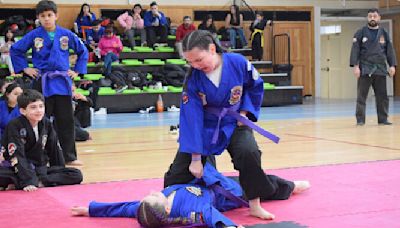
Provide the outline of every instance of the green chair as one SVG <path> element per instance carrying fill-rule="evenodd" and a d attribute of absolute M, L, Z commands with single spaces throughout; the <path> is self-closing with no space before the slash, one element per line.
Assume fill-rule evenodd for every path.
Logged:
<path fill-rule="evenodd" d="M 168 35 L 167 39 L 170 40 L 176 40 L 176 36 L 174 35 Z"/>
<path fill-rule="evenodd" d="M 119 61 L 115 61 L 114 63 L 113 61 L 111 65 L 113 66 L 117 66 L 121 65 Z"/>
<path fill-rule="evenodd" d="M 163 89 L 155 89 L 147 88 L 147 90 L 143 92 L 150 93 L 165 93 L 167 92 Z"/>
<path fill-rule="evenodd" d="M 129 47 L 125 47 L 124 45 L 122 52 L 132 52 L 132 49 Z"/>
<path fill-rule="evenodd" d="M 143 64 L 142 62 L 136 59 L 124 59 L 123 61 L 122 59 L 122 63 L 123 65 L 132 66 L 138 66 Z"/>
<path fill-rule="evenodd" d="M 12 76 L 8 76 L 7 75 L 6 80 L 10 81 L 14 80 L 14 77 Z"/>
<path fill-rule="evenodd" d="M 181 65 L 185 65 L 187 62 L 183 59 L 167 59 L 166 62 L 168 64 Z"/>
<path fill-rule="evenodd" d="M 147 72 L 147 77 L 145 77 L 149 80 L 152 80 L 153 78 L 152 74 L 148 73 Z"/>
<path fill-rule="evenodd" d="M 263 87 L 264 85 L 264 90 L 274 90 L 275 89 L 275 85 L 268 83 L 264 83 Z"/>
<path fill-rule="evenodd" d="M 85 74 L 83 78 L 87 80 L 96 81 L 101 80 L 99 79 L 103 78 L 105 77 L 101 74 Z"/>
<path fill-rule="evenodd" d="M 33 63 L 29 63 L 28 65 L 31 69 L 32 68 L 34 67 Z"/>
<path fill-rule="evenodd" d="M 154 51 L 151 47 L 147 47 L 135 46 L 134 49 L 134 51 L 142 53 L 148 52 L 152 52 Z"/>
<path fill-rule="evenodd" d="M 0 68 L 8 68 L 8 65 L 6 64 L 0 64 Z"/>
<path fill-rule="evenodd" d="M 90 93 L 90 91 L 81 89 L 77 89 L 76 88 L 75 93 L 83 94 L 81 95 L 88 96 Z"/>
<path fill-rule="evenodd" d="M 170 92 L 177 93 L 181 93 L 183 91 L 183 87 L 180 87 L 168 86 L 168 91 Z"/>
<path fill-rule="evenodd" d="M 144 64 L 149 65 L 165 65 L 165 62 L 159 59 L 145 59 L 144 62 Z"/>
<path fill-rule="evenodd" d="M 76 77 L 75 76 L 73 80 L 76 81 L 80 81 L 81 79 L 81 77 L 77 76 Z"/>
<path fill-rule="evenodd" d="M 87 65 L 87 67 L 95 67 L 96 65 L 96 63 L 94 62 L 88 62 Z"/>
<path fill-rule="evenodd" d="M 116 91 L 110 87 L 100 87 L 98 93 L 98 95 L 102 96 L 107 95 L 115 95 L 116 93 Z"/>
<path fill-rule="evenodd" d="M 139 89 L 127 89 L 123 91 L 122 94 L 140 94 L 142 91 Z"/>
<path fill-rule="evenodd" d="M 175 52 L 174 48 L 170 47 L 163 47 L 159 46 L 161 47 L 156 47 L 155 50 L 157 52 L 171 53 Z"/>

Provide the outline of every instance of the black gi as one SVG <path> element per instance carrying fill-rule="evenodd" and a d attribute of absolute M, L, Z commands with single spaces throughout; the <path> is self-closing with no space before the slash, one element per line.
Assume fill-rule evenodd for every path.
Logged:
<path fill-rule="evenodd" d="M 252 60 L 262 60 L 263 58 L 264 36 L 263 30 L 265 29 L 267 22 L 268 21 L 264 19 L 256 23 L 255 22 L 255 21 L 251 23 L 250 29 L 252 32 L 251 38 L 252 44 Z"/>
<path fill-rule="evenodd" d="M 388 75 L 387 64 L 391 67 L 397 65 L 397 63 L 394 49 L 387 32 L 383 28 L 371 29 L 367 26 L 365 26 L 356 32 L 354 36 L 350 59 L 350 66 L 359 65 L 361 73 L 357 85 L 357 98 L 356 115 L 357 123 L 365 123 L 365 104 L 370 86 L 372 85 L 375 93 L 378 118 L 378 123 L 383 123 L 387 122 L 388 112 L 388 106 L 389 106 L 386 87 L 386 76 Z"/>
<path fill-rule="evenodd" d="M 0 179 L 1 187 L 5 187 L 9 184 L 13 182 L 19 189 L 23 188 L 30 185 L 39 186 L 39 181 L 45 186 L 52 186 L 78 184 L 82 181 L 82 175 L 79 169 L 71 168 L 66 168 L 62 151 L 55 131 L 52 126 L 51 122 L 46 117 L 38 123 L 39 136 L 37 140 L 33 129 L 28 119 L 24 116 L 13 119 L 7 126 L 2 141 L 2 149 L 5 160 L 9 162 L 10 167 L 0 167 Z M 10 170 L 14 171 L 10 173 Z M 7 181 L 13 181 L 7 183 Z"/>

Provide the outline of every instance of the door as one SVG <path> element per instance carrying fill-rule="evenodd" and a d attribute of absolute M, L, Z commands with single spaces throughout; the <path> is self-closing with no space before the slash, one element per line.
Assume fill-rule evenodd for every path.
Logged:
<path fill-rule="evenodd" d="M 334 34 L 330 35 L 323 35 L 321 39 L 321 96 L 324 98 L 342 98 L 342 86 L 341 86 L 343 78 L 342 72 L 343 66 L 341 63 L 341 58 L 343 58 L 341 51 L 341 43 L 341 38 L 339 34 Z"/>

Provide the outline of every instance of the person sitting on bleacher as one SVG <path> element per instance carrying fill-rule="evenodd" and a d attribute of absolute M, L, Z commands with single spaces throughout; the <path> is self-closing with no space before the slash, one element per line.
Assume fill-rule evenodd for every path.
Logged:
<path fill-rule="evenodd" d="M 86 47 L 88 48 L 89 52 L 94 52 L 95 56 L 94 62 L 98 62 L 101 57 L 100 53 L 98 49 L 98 44 L 101 38 L 104 34 L 105 28 L 101 26 L 101 20 L 94 20 L 92 24 L 92 29 L 86 30 Z"/>
<path fill-rule="evenodd" d="M 201 24 L 198 27 L 199 30 L 206 30 L 213 34 L 217 34 L 217 30 L 215 26 L 213 16 L 210 14 L 208 14 L 203 20 Z"/>
<path fill-rule="evenodd" d="M 225 19 L 225 26 L 228 31 L 230 39 L 231 46 L 232 50 L 236 48 L 236 36 L 239 35 L 240 40 L 242 47 L 243 48 L 247 47 L 247 42 L 243 29 L 243 15 L 240 13 L 239 8 L 237 5 L 231 5 L 230 9 L 230 13 L 228 13 Z"/>
<path fill-rule="evenodd" d="M 1 59 L 1 63 L 3 64 L 7 64 L 9 69 L 10 75 L 15 75 L 14 67 L 13 67 L 10 55 L 10 50 L 11 46 L 15 43 L 14 34 L 11 30 L 8 30 L 6 34 L 5 35 L 4 41 L 2 40 L 0 44 Z"/>
<path fill-rule="evenodd" d="M 81 26 L 91 26 L 92 24 L 92 22 L 96 20 L 96 16 L 95 13 L 91 12 L 90 9 L 90 5 L 85 3 L 83 4 L 82 4 L 80 12 L 76 20 L 75 21 L 77 28 L 78 31 L 75 32 L 77 32 L 81 35 L 82 34 L 82 30 Z"/>
<path fill-rule="evenodd" d="M 183 23 L 177 28 L 176 33 L 176 44 L 175 44 L 180 57 L 180 58 L 184 58 L 183 56 L 182 45 L 182 41 L 185 36 L 191 32 L 197 29 L 195 25 L 193 25 L 192 20 L 190 16 L 184 16 L 183 21 Z"/>
<path fill-rule="evenodd" d="M 98 46 L 100 50 L 100 53 L 104 62 L 104 70 L 103 74 L 106 76 L 109 76 L 111 72 L 112 68 L 112 62 L 120 60 L 119 59 L 119 55 L 123 48 L 121 40 L 115 35 L 114 34 L 114 30 L 111 26 L 107 26 L 106 30 L 105 31 L 105 36 L 102 37 L 99 42 Z"/>
<path fill-rule="evenodd" d="M 158 10 L 158 6 L 156 2 L 152 2 L 150 5 L 150 10 L 145 13 L 144 18 L 144 23 L 147 35 L 147 40 L 148 46 L 152 47 L 155 45 L 156 41 L 156 37 L 159 36 L 158 45 L 166 45 L 167 41 L 168 29 L 168 23 L 166 18 L 164 14 Z"/>
<path fill-rule="evenodd" d="M 140 39 L 140 41 L 142 46 L 145 46 L 147 44 L 146 37 L 146 32 L 144 28 L 144 21 L 141 16 L 141 14 L 142 8 L 140 4 L 135 4 L 132 10 L 131 11 L 127 11 L 119 16 L 117 19 L 119 23 L 124 29 L 125 34 L 128 38 L 130 46 L 133 49 L 135 45 L 135 34 L 140 34 L 141 41 Z"/>

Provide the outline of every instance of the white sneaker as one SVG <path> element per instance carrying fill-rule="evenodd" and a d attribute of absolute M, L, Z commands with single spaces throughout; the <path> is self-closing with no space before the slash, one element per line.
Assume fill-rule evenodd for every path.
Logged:
<path fill-rule="evenodd" d="M 179 112 L 180 110 L 180 108 L 178 108 L 174 105 L 172 105 L 172 106 L 167 108 L 167 111 L 172 112 Z"/>

